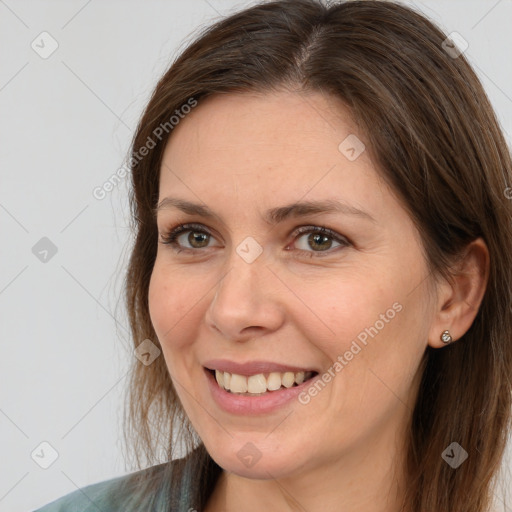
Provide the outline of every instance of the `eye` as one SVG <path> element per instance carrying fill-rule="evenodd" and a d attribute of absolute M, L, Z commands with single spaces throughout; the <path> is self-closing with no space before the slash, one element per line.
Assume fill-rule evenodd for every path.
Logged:
<path fill-rule="evenodd" d="M 325 253 L 330 254 L 335 251 L 332 250 L 333 241 L 339 245 L 335 249 L 339 247 L 346 247 L 350 245 L 350 243 L 346 238 L 327 228 L 318 226 L 304 226 L 297 229 L 293 234 L 294 237 L 298 237 L 298 240 L 303 239 L 302 244 L 298 244 L 303 246 L 298 249 L 304 253 L 309 253 L 309 257 L 323 257 L 325 254 L 314 254 L 317 253 Z M 308 248 L 319 249 L 317 250 L 309 251 Z"/>
<path fill-rule="evenodd" d="M 161 243 L 171 245 L 177 252 L 186 251 L 192 251 L 207 247 L 209 237 L 213 235 L 200 224 L 181 224 L 168 232 L 161 235 Z M 183 247 L 180 238 L 183 238 L 192 246 L 188 247 Z M 187 237 L 183 236 L 188 233 Z"/>
<path fill-rule="evenodd" d="M 297 249 L 301 253 L 306 253 L 311 257 L 322 257 L 325 253 L 330 254 L 336 251 L 331 250 L 333 245 L 333 241 L 339 245 L 333 249 L 350 246 L 351 244 L 346 238 L 327 228 L 318 226 L 303 226 L 293 231 L 292 237 L 305 240 L 299 245 L 303 245 Z M 197 253 L 199 249 L 209 248 L 209 238 L 213 236 L 205 227 L 199 224 L 182 224 L 161 235 L 161 244 L 171 245 L 176 252 L 193 252 Z M 189 243 L 188 247 L 182 244 Z M 286 246 L 288 252 L 290 246 Z M 315 250 L 307 250 L 308 247 Z M 309 235 L 306 239 L 305 235 Z"/>

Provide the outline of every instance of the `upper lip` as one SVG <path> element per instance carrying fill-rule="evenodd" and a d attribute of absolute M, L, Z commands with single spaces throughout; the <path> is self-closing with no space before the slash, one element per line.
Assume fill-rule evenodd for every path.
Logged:
<path fill-rule="evenodd" d="M 295 373 L 300 372 L 315 371 L 311 369 L 298 366 L 288 365 L 273 362 L 258 360 L 242 363 L 220 359 L 210 360 L 203 363 L 203 366 L 210 370 L 215 370 L 247 376 L 275 372 L 285 373 L 286 372 L 291 372 Z"/>

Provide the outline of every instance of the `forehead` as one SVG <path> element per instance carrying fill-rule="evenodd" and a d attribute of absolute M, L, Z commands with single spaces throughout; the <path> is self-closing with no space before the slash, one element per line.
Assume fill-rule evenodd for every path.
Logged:
<path fill-rule="evenodd" d="M 234 93 L 212 96 L 200 101 L 197 107 L 186 116 L 174 129 L 168 145 L 169 151 L 184 143 L 191 147 L 196 143 L 196 149 L 203 152 L 244 147 L 257 149 L 265 153 L 278 152 L 285 154 L 288 147 L 300 152 L 324 151 L 331 145 L 336 151 L 341 134 L 355 134 L 358 130 L 351 118 L 348 110 L 337 97 L 317 92 L 311 93 L 295 93 L 287 91 L 269 93 Z M 334 155 L 339 156 L 335 150 Z"/>
<path fill-rule="evenodd" d="M 383 183 L 373 166 L 367 151 L 362 151 L 356 159 L 347 158 L 345 141 L 363 144 L 364 136 L 350 117 L 349 112 L 339 99 L 318 92 L 305 94 L 284 91 L 275 93 L 257 94 L 250 93 L 217 95 L 204 99 L 174 128 L 164 153 L 161 169 L 160 188 L 160 200 L 169 193 L 192 200 L 223 207 L 257 204 L 271 208 L 276 202 L 287 203 L 301 199 L 321 200 L 335 196 L 356 206 L 365 204 L 377 209 L 384 198 Z"/>

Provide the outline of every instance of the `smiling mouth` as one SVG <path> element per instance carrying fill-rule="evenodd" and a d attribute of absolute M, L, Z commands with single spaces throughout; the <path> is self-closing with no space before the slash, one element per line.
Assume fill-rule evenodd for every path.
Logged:
<path fill-rule="evenodd" d="M 276 372 L 264 373 L 248 376 L 216 370 L 209 369 L 205 369 L 214 377 L 219 387 L 230 393 L 234 394 L 250 396 L 258 396 L 277 391 L 281 389 L 289 388 L 300 385 L 319 374 L 314 371 L 284 372 Z"/>

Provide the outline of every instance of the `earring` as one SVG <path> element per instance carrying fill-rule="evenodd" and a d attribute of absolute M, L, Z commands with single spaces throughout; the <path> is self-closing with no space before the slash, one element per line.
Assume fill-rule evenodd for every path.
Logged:
<path fill-rule="evenodd" d="M 444 330 L 440 337 L 440 339 L 444 342 L 442 343 L 448 344 L 452 342 L 453 340 L 448 330 Z"/>

